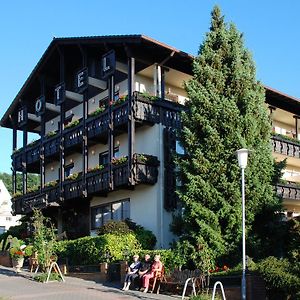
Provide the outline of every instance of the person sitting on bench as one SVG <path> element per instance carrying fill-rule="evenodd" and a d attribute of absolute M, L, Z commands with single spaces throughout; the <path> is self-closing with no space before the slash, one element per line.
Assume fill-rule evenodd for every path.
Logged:
<path fill-rule="evenodd" d="M 155 255 L 154 260 L 154 261 L 151 267 L 150 272 L 146 273 L 142 278 L 144 290 L 144 291 L 142 292 L 147 293 L 149 288 L 149 284 L 150 278 L 154 278 L 156 276 L 157 272 L 161 272 L 163 267 L 162 263 L 160 260 L 160 255 Z"/>
<path fill-rule="evenodd" d="M 139 260 L 139 256 L 138 255 L 134 255 L 133 257 L 133 261 L 128 268 L 127 274 L 126 274 L 124 282 L 124 286 L 123 286 L 122 290 L 126 291 L 130 289 L 129 288 L 132 281 L 133 282 L 135 278 L 139 276 L 138 273 L 141 264 Z"/>

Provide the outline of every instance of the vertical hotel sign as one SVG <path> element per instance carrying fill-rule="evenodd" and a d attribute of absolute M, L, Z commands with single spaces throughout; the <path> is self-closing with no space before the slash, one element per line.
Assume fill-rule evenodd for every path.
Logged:
<path fill-rule="evenodd" d="M 28 115 L 27 114 L 27 107 L 25 106 L 23 106 L 18 109 L 17 118 L 18 127 L 22 127 L 27 124 Z"/>
<path fill-rule="evenodd" d="M 115 56 L 115 52 L 113 49 L 102 56 L 101 65 L 101 75 L 102 79 L 106 79 L 113 75 L 115 73 L 116 63 Z"/>

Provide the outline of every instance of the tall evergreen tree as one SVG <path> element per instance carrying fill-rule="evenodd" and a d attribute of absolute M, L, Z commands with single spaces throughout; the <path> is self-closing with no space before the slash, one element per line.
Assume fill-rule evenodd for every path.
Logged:
<path fill-rule="evenodd" d="M 246 219 L 248 238 L 255 247 L 263 247 L 264 240 L 253 229 L 258 216 L 264 215 L 267 210 L 271 217 L 275 217 L 275 211 L 280 211 L 281 207 L 280 200 L 276 196 L 273 185 L 274 167 L 270 144 L 271 125 L 265 102 L 265 92 L 263 86 L 256 80 L 255 67 L 249 51 L 244 47 L 242 35 L 233 24 L 226 24 L 219 8 L 215 7 L 212 12 L 211 26 L 193 64 L 193 78 L 185 84 L 189 100 L 187 104 L 188 109 L 183 115 L 183 129 L 180 134 L 181 143 L 186 150 L 187 155 L 178 162 L 181 169 L 185 185 L 179 196 L 184 208 L 182 216 L 181 239 L 180 245 L 185 248 L 185 253 L 196 259 L 203 259 L 203 255 L 210 258 L 231 257 L 239 253 L 241 242 L 242 227 L 241 200 L 241 175 L 235 152 L 241 148 L 247 148 L 252 150 L 245 173 L 246 183 Z M 267 226 L 262 219 L 257 229 Z"/>

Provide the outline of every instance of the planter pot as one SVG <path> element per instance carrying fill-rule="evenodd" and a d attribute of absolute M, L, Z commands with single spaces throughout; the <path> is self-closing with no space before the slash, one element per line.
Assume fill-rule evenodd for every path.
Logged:
<path fill-rule="evenodd" d="M 20 272 L 21 272 L 21 268 L 23 267 L 24 259 L 25 258 L 21 258 L 15 259 L 13 257 L 12 262 L 13 268 L 15 269 L 17 273 Z"/>
<path fill-rule="evenodd" d="M 9 255 L 8 251 L 1 251 L 0 254 L 0 265 L 7 267 L 11 267 L 12 266 L 11 259 Z"/>

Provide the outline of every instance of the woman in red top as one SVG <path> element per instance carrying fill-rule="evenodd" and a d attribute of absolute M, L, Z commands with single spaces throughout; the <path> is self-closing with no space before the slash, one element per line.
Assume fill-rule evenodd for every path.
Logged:
<path fill-rule="evenodd" d="M 149 280 L 155 276 L 156 272 L 161 272 L 163 266 L 160 260 L 160 255 L 155 255 L 153 264 L 152 265 L 149 273 L 145 274 L 142 278 L 144 290 L 144 291 L 142 292 L 147 293 L 149 286 Z"/>

